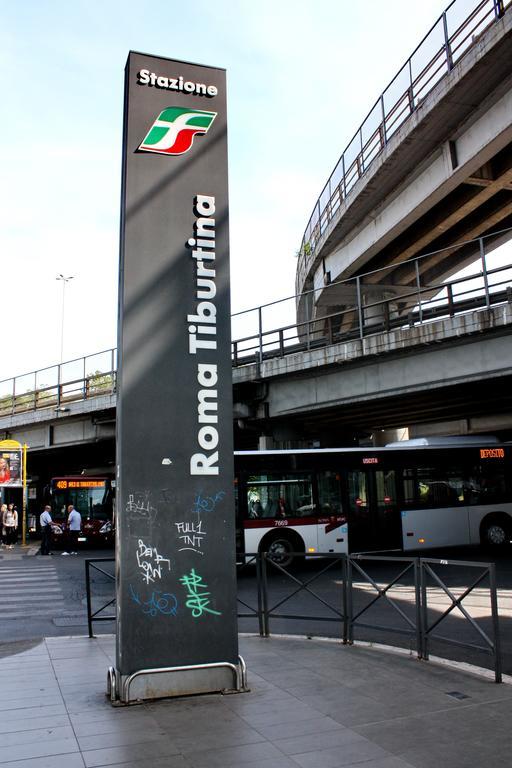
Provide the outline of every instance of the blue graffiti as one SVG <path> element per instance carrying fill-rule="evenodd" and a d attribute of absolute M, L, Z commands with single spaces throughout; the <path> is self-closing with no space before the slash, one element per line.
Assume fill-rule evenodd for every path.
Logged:
<path fill-rule="evenodd" d="M 159 614 L 165 616 L 177 616 L 178 602 L 174 594 L 154 589 L 149 600 L 142 600 L 131 584 L 129 586 L 131 600 L 141 607 L 143 613 L 155 617 Z"/>
<path fill-rule="evenodd" d="M 196 497 L 193 508 L 192 507 L 192 512 L 199 514 L 202 512 L 212 512 L 220 501 L 225 497 L 226 493 L 223 491 L 218 491 L 215 496 L 210 496 L 204 497 L 199 493 Z"/>

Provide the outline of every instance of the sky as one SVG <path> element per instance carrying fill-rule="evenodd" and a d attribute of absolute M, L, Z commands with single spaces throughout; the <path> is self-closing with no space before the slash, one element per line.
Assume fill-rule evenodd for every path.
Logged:
<path fill-rule="evenodd" d="M 130 50 L 226 68 L 228 84 L 228 122 L 232 312 L 246 309 L 294 294 L 296 253 L 315 202 L 340 155 L 377 98 L 445 8 L 443 2 L 427 0 L 412 7 L 410 0 L 314 0 L 245 0 L 186 3 L 170 0 L 142 4 L 131 0 L 66 0 L 26 0 L 21 5 L 1 0 L 0 59 L 2 75 L 2 119 L 0 123 L 0 202 L 1 306 L 9 328 L 0 358 L 0 380 L 60 362 L 62 341 L 64 361 L 116 346 L 120 191 L 124 67 Z M 55 280 L 59 274 L 74 278 L 66 283 L 64 325 L 62 321 L 63 282 Z"/>

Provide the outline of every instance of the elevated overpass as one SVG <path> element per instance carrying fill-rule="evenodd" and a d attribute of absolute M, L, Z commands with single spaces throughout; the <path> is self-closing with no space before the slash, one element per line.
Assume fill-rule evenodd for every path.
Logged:
<path fill-rule="evenodd" d="M 302 241 L 296 273 L 297 313 L 298 322 L 331 315 L 355 304 L 356 296 L 342 281 L 364 272 L 367 276 L 360 286 L 363 305 L 396 298 L 392 310 L 396 317 L 405 317 L 415 303 L 410 289 L 425 289 L 444 280 L 480 257 L 479 237 L 487 236 L 487 252 L 509 238 L 512 217 L 512 4 L 487 0 L 471 3 L 455 0 L 442 15 L 375 104 L 342 155 L 315 205 Z M 358 324 L 355 313 L 345 312 L 343 322 L 346 329 Z M 417 257 L 428 253 L 430 257 L 417 261 Z M 325 290 L 337 282 L 340 288 Z"/>
<path fill-rule="evenodd" d="M 382 431 L 408 427 L 412 433 L 496 433 L 512 437 L 512 263 L 487 271 L 484 239 L 482 262 L 474 272 L 415 294 L 415 305 L 404 320 L 393 317 L 388 300 L 375 303 L 369 317 L 357 303 L 352 310 L 359 320 L 355 328 L 343 331 L 337 313 L 328 318 L 329 322 L 267 326 L 264 314 L 276 306 L 259 307 L 242 314 L 255 316 L 258 327 L 256 334 L 234 335 L 232 344 L 235 444 L 239 447 L 256 447 L 262 435 L 278 445 L 343 445 L 373 433 L 376 444 Z M 0 438 L 9 437 L 30 444 L 32 456 L 39 454 L 44 465 L 72 461 L 74 466 L 101 466 L 114 463 L 116 406 L 116 351 L 108 351 L 0 382 Z"/>
<path fill-rule="evenodd" d="M 492 266 L 489 256 L 512 235 L 512 0 L 454 0 L 378 100 L 344 152 L 320 196 L 304 234 L 298 262 L 296 295 L 233 316 L 233 368 L 235 445 L 255 448 L 262 436 L 279 446 L 312 444 L 343 445 L 370 438 L 377 444 L 382 431 L 407 427 L 412 434 L 455 434 L 495 432 L 512 438 L 512 259 Z M 92 466 L 114 461 L 116 404 L 116 350 L 0 382 L 0 435 L 29 443 L 32 456 L 40 456 L 41 473 L 57 461 Z M 463 275 L 459 270 L 471 263 L 474 267 Z"/>

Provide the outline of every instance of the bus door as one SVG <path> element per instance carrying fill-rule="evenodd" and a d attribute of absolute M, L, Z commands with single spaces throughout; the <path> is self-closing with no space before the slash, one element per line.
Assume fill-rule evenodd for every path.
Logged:
<path fill-rule="evenodd" d="M 395 470 L 377 470 L 373 468 L 348 471 L 349 539 L 350 552 L 362 552 L 379 550 L 402 549 L 401 526 L 397 502 Z"/>
<path fill-rule="evenodd" d="M 342 505 L 340 475 L 337 471 L 318 471 L 316 477 L 317 486 L 316 490 L 318 501 L 317 507 L 318 519 L 317 533 L 318 537 L 318 553 L 348 553 L 348 529 L 346 517 Z"/>

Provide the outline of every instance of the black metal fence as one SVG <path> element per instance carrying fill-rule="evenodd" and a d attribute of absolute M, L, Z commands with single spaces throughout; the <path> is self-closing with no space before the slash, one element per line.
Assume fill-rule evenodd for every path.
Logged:
<path fill-rule="evenodd" d="M 114 621 L 116 618 L 115 607 L 116 603 L 115 588 L 115 573 L 95 564 L 99 563 L 106 564 L 106 563 L 115 564 L 115 558 L 95 558 L 95 559 L 85 559 L 85 569 L 88 627 L 89 637 L 93 637 L 93 622 L 104 621 Z M 102 587 L 101 592 L 104 592 L 104 587 L 105 583 L 112 589 L 113 585 L 113 596 L 109 593 L 105 603 L 93 609 L 93 597 L 91 589 L 92 580 L 91 571 L 92 569 L 106 578 L 102 580 Z M 111 608 L 115 611 L 112 614 L 104 613 L 107 608 Z M 104 595 L 98 597 L 94 596 L 95 601 L 103 601 Z"/>
<path fill-rule="evenodd" d="M 491 655 L 495 682 L 502 682 L 502 664 L 495 564 L 488 563 L 382 555 L 352 554 L 308 555 L 307 562 L 320 568 L 284 567 L 272 560 L 267 552 L 246 554 L 238 569 L 239 583 L 248 572 L 251 577 L 249 592 L 239 589 L 237 618 L 257 620 L 259 634 L 264 637 L 271 637 L 271 624 L 293 621 L 307 623 L 334 622 L 340 628 L 336 636 L 345 644 L 353 644 L 363 632 L 373 643 L 382 638 L 382 632 L 406 636 L 411 651 L 420 659 L 429 660 L 431 641 Z M 91 568 L 114 582 L 115 576 L 95 563 L 115 562 L 111 557 L 86 561 L 86 580 L 89 636 L 93 638 L 93 623 L 97 621 L 112 621 L 116 617 L 104 611 L 115 604 L 115 597 L 103 596 L 106 602 L 92 611 Z M 484 617 L 473 617 L 468 603 L 479 588 L 479 606 L 482 613 L 482 589 L 485 599 Z M 462 619 L 455 632 L 451 629 L 440 631 L 455 614 Z M 304 553 L 295 553 L 296 560 L 304 564 Z M 468 638 L 468 630 L 477 637 L 477 642 Z M 300 606 L 294 607 L 295 598 L 300 598 Z"/>

